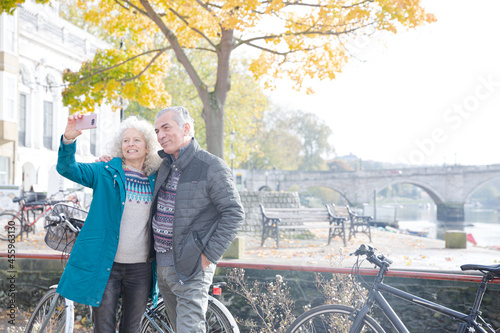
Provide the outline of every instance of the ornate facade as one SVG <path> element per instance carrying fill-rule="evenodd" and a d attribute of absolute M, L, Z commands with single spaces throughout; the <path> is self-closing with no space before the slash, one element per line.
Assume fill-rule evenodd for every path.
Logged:
<path fill-rule="evenodd" d="M 55 168 L 60 137 L 64 130 L 69 112 L 68 108 L 63 106 L 61 93 L 63 89 L 62 73 L 65 69 L 78 70 L 83 61 L 91 57 L 97 49 L 108 48 L 107 44 L 59 17 L 59 7 L 57 3 L 47 6 L 38 5 L 28 0 L 11 15 L 4 14 L 0 16 L 0 185 L 19 185 L 25 190 L 33 189 L 51 194 L 64 187 L 73 187 L 57 174 Z M 103 105 L 95 112 L 99 114 L 98 129 L 86 130 L 77 143 L 77 160 L 88 162 L 105 153 L 106 141 L 120 122 L 120 113 L 112 112 L 109 106 Z"/>

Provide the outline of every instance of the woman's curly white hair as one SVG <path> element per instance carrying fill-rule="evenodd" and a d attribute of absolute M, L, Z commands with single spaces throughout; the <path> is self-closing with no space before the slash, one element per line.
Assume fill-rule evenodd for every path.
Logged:
<path fill-rule="evenodd" d="M 153 125 L 147 121 L 134 116 L 130 116 L 121 123 L 119 128 L 109 146 L 109 152 L 111 156 L 123 158 L 122 145 L 123 134 L 126 129 L 133 128 L 139 131 L 144 137 L 146 144 L 147 153 L 143 167 L 143 172 L 148 176 L 157 171 L 162 161 L 157 152 L 162 149 L 157 140 Z"/>

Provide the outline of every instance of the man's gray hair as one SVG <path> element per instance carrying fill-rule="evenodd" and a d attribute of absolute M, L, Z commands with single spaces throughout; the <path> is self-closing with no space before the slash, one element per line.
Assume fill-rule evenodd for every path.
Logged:
<path fill-rule="evenodd" d="M 190 130 L 189 135 L 194 138 L 194 120 L 191 116 L 187 108 L 180 106 L 172 106 L 164 109 L 163 109 L 157 113 L 155 117 L 155 121 L 161 116 L 166 113 L 169 112 L 174 112 L 174 114 L 173 118 L 181 128 L 183 127 L 185 123 L 189 123 L 190 125 Z"/>

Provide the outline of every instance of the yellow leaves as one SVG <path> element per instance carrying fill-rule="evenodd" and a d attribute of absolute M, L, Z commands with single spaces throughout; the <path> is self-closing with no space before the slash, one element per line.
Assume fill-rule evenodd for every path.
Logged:
<path fill-rule="evenodd" d="M 127 82 L 124 87 L 123 90 L 123 94 L 128 97 L 131 96 L 135 95 L 137 93 L 137 89 L 134 83 L 132 82 Z"/>
<path fill-rule="evenodd" d="M 103 102 L 114 103 L 121 97 L 137 102 L 148 107 L 158 107 L 158 103 L 164 106 L 170 101 L 163 82 L 163 78 L 170 64 L 167 57 L 160 55 L 155 63 L 151 64 L 153 57 L 158 56 L 159 51 L 149 52 L 142 52 L 133 47 L 128 50 L 120 50 L 112 49 L 98 51 L 93 60 L 83 64 L 78 75 L 70 72 L 65 73 L 64 80 L 68 86 L 63 93 L 63 103 L 71 108 L 71 112 L 92 112 L 96 106 Z M 112 105 L 113 109 L 118 110 L 121 105 Z"/>
<path fill-rule="evenodd" d="M 414 28 L 425 23 L 431 23 L 436 21 L 435 15 L 425 13 L 424 9 L 421 7 L 420 0 L 401 0 L 397 1 L 389 0 L 378 0 L 379 7 L 379 11 L 377 14 L 377 18 L 385 23 L 379 25 L 385 30 L 396 32 L 398 27 L 395 23 L 408 28 Z M 389 24 L 390 20 L 393 22 Z"/>
<path fill-rule="evenodd" d="M 347 21 L 363 21 L 369 18 L 370 16 L 370 11 L 366 8 L 355 6 L 345 15 L 344 19 Z"/>
<path fill-rule="evenodd" d="M 260 56 L 250 64 L 250 70 L 256 77 L 260 77 L 268 73 L 269 69 L 272 64 L 274 60 L 274 56 L 264 52 L 261 52 Z"/>
<path fill-rule="evenodd" d="M 265 11 L 267 15 L 268 14 L 272 12 L 277 12 L 281 10 L 285 7 L 285 5 L 284 1 L 280 0 L 272 0 L 268 5 Z"/>
<path fill-rule="evenodd" d="M 123 40 L 123 48 L 100 52 L 76 74 L 67 73 L 64 80 L 71 85 L 64 93 L 64 102 L 74 110 L 91 110 L 96 102 L 116 99 L 119 95 L 150 107 L 164 106 L 170 103 L 170 97 L 165 91 L 164 79 L 170 66 L 167 57 L 161 56 L 151 63 L 156 53 L 151 51 L 178 45 L 185 50 L 199 48 L 212 56 L 230 52 L 238 45 L 250 44 L 259 48 L 260 54 L 247 53 L 254 57 L 249 67 L 255 78 L 263 78 L 264 87 L 273 88 L 277 79 L 286 77 L 292 79 L 296 89 L 303 89 L 307 78 L 334 79 L 351 57 L 345 46 L 356 35 L 363 37 L 374 31 L 366 28 L 368 24 L 376 29 L 395 32 L 433 21 L 434 17 L 423 10 L 419 0 L 381 0 L 353 2 L 346 0 L 323 0 L 316 6 L 309 6 L 301 2 L 285 2 L 281 0 L 230 0 L 218 2 L 200 2 L 196 0 L 164 0 L 151 3 L 157 15 L 148 15 L 139 0 L 119 4 L 113 0 L 67 0 L 74 3 L 80 18 L 84 17 L 87 26 L 101 34 L 112 44 L 118 46 Z M 220 44 L 223 30 L 231 30 L 235 34 L 231 45 Z M 158 17 L 163 21 L 158 25 L 167 27 L 162 31 L 155 21 Z M 315 93 L 311 88 L 305 87 L 307 94 Z M 197 74 L 205 80 L 205 76 Z"/>
<path fill-rule="evenodd" d="M 121 83 L 116 80 L 110 80 L 112 81 L 108 81 L 105 87 L 106 90 L 110 92 L 121 90 Z M 98 91 L 97 88 L 96 90 Z"/>

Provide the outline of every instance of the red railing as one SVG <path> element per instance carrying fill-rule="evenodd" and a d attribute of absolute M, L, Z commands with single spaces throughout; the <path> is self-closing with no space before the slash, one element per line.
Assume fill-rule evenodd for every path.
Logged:
<path fill-rule="evenodd" d="M 236 268 L 263 270 L 298 271 L 327 273 L 348 274 L 352 272 L 351 268 L 340 268 L 326 267 L 304 266 L 283 265 L 269 264 L 264 264 L 246 263 L 226 261 L 220 261 L 217 267 Z M 473 274 L 461 274 L 439 273 L 416 271 L 402 271 L 394 270 L 387 272 L 386 276 L 390 277 L 413 278 L 433 280 L 455 281 L 472 282 L 477 283 L 481 281 L 483 275 Z M 45 259 L 55 259 L 59 260 L 68 258 L 60 254 L 45 254 L 23 253 L 16 253 L 14 258 Z M 379 270 L 371 269 L 360 269 L 359 272 L 362 275 L 375 276 Z M 12 258 L 12 254 L 4 253 L 0 253 L 0 257 Z M 496 279 L 490 283 L 500 284 L 500 279 Z"/>

